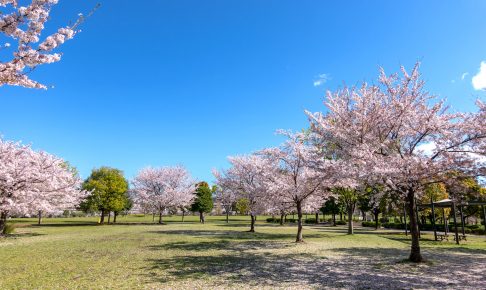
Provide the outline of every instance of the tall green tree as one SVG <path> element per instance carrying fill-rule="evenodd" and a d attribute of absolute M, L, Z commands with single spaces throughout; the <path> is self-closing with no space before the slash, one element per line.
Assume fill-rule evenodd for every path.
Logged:
<path fill-rule="evenodd" d="M 194 212 L 199 212 L 200 216 L 200 222 L 204 224 L 205 220 L 204 213 L 210 213 L 213 208 L 213 203 L 212 194 L 216 187 L 210 188 L 206 182 L 201 182 L 196 185 L 196 191 L 195 193 L 196 197 L 190 209 Z"/>
<path fill-rule="evenodd" d="M 320 209 L 320 210 L 323 214 L 323 216 L 327 214 L 331 214 L 332 216 L 333 227 L 334 226 L 336 226 L 336 214 L 339 214 L 340 212 L 340 208 L 335 197 L 333 196 L 331 196 L 323 205 Z"/>
<path fill-rule="evenodd" d="M 124 199 L 123 204 L 123 208 L 122 208 L 118 210 L 114 210 L 114 217 L 113 222 L 116 223 L 117 216 L 118 216 L 120 212 L 127 214 L 127 212 L 133 208 L 133 205 L 134 203 L 131 197 L 128 192 L 125 192 L 123 199 Z"/>
<path fill-rule="evenodd" d="M 127 204 L 127 200 L 128 182 L 124 177 L 122 171 L 114 168 L 106 167 L 100 167 L 102 168 L 92 170 L 91 176 L 87 178 L 83 184 L 83 189 L 92 192 L 81 205 L 81 208 L 85 211 L 99 211 L 101 214 L 100 223 L 104 224 L 104 217 L 106 213 L 110 213 L 111 211 L 118 212 L 124 209 Z"/>

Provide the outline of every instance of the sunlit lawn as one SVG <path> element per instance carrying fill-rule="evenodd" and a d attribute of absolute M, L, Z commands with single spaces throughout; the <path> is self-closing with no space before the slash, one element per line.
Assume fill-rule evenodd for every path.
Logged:
<path fill-rule="evenodd" d="M 1 270 L 0 289 L 67 289 L 200 288 L 290 288 L 427 288 L 484 287 L 484 274 L 486 270 L 486 239 L 482 237 L 470 237 L 464 244 L 457 246 L 452 242 L 433 242 L 427 234 L 422 242 L 424 255 L 429 261 L 419 265 L 404 262 L 409 250 L 409 239 L 399 232 L 358 229 L 353 237 L 345 234 L 345 227 L 306 226 L 304 230 L 305 244 L 293 244 L 296 229 L 294 225 L 282 226 L 266 223 L 264 217 L 258 217 L 257 233 L 248 233 L 248 217 L 232 217 L 229 225 L 224 222 L 225 217 L 208 217 L 205 225 L 197 224 L 198 216 L 186 216 L 183 224 L 180 217 L 164 217 L 165 225 L 151 224 L 152 216 L 118 217 L 119 225 L 96 225 L 97 218 L 45 219 L 43 225 L 35 226 L 36 219 L 15 220 L 20 226 L 12 237 L 0 239 L 0 264 Z"/>

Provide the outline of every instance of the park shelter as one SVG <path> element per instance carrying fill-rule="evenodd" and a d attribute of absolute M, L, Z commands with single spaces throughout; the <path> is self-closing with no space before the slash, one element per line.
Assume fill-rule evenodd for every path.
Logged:
<path fill-rule="evenodd" d="M 447 236 L 448 227 L 444 224 L 444 235 L 438 235 L 436 226 L 435 221 L 435 208 L 443 208 L 443 218 L 445 222 L 445 208 L 450 208 L 454 223 L 454 238 L 457 245 L 461 239 L 466 239 L 465 230 L 465 223 L 463 211 L 464 207 L 474 205 L 481 206 L 482 211 L 485 230 L 486 232 L 486 207 L 485 209 L 486 202 L 482 201 L 465 201 L 457 202 L 450 199 L 444 199 L 436 202 L 431 201 L 431 204 L 421 204 L 416 206 L 416 211 L 417 219 L 418 221 L 418 213 L 420 208 L 431 208 L 432 216 L 432 225 L 434 233 L 434 238 L 437 242 L 438 238 L 444 239 Z M 460 218 L 461 220 L 461 230 L 462 236 L 459 235 L 457 219 L 457 213 L 459 207 Z M 407 228 L 405 224 L 405 231 L 407 231 Z M 419 230 L 420 233 L 420 227 Z"/>

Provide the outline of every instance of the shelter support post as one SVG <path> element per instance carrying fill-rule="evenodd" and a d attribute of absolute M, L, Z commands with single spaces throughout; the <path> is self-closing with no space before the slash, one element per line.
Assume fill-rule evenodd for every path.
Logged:
<path fill-rule="evenodd" d="M 486 209 L 484 205 L 482 205 L 483 214 L 483 218 L 485 230 L 486 233 Z"/>
<path fill-rule="evenodd" d="M 433 199 L 431 198 L 432 217 L 432 223 L 434 234 L 434 240 L 437 241 L 437 233 L 435 221 L 435 209 Z"/>
<path fill-rule="evenodd" d="M 460 207 L 461 226 L 462 226 L 462 235 L 465 236 L 465 221 L 463 211 L 464 209 L 462 205 Z"/>
<path fill-rule="evenodd" d="M 416 217 L 418 228 L 419 239 L 420 237 L 421 239 L 420 223 L 419 215 L 418 210 L 418 205 L 416 201 L 415 202 L 415 209 Z"/>
<path fill-rule="evenodd" d="M 442 208 L 443 221 L 444 225 L 444 233 L 447 237 L 448 231 L 448 227 L 446 218 L 445 213 L 445 208 Z"/>
<path fill-rule="evenodd" d="M 408 236 L 407 221 L 406 206 L 405 202 L 403 208 L 404 221 L 405 231 L 405 235 Z"/>
<path fill-rule="evenodd" d="M 459 244 L 459 239 L 457 223 L 456 214 L 456 206 L 454 202 L 453 201 L 452 206 L 453 216 L 455 232 L 455 236 L 456 244 Z"/>

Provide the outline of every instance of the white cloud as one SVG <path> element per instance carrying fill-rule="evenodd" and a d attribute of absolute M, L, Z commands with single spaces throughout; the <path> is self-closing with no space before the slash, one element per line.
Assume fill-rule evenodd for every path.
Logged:
<path fill-rule="evenodd" d="M 478 73 L 472 77 L 472 84 L 475 90 L 486 90 L 486 62 L 484 61 L 482 61 L 480 65 L 480 68 Z"/>
<path fill-rule="evenodd" d="M 313 84 L 315 87 L 320 86 L 326 83 L 330 78 L 329 74 L 320 74 L 316 77 L 318 78 L 313 82 Z"/>
<path fill-rule="evenodd" d="M 470 73 L 466 72 L 461 75 L 461 80 L 462 80 L 466 79 L 464 78 Z"/>
<path fill-rule="evenodd" d="M 424 143 L 420 144 L 416 147 L 417 151 L 418 151 L 422 152 L 425 156 L 431 156 L 434 152 L 436 149 L 436 147 L 435 143 L 431 142 L 427 142 L 429 143 Z"/>

